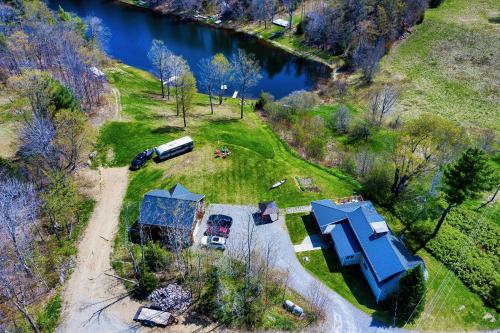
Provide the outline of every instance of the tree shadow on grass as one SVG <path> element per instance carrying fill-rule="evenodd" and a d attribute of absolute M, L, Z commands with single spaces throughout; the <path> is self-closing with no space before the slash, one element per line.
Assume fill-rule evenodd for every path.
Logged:
<path fill-rule="evenodd" d="M 357 302 L 358 303 L 368 308 L 375 310 L 372 316 L 374 320 L 373 325 L 377 326 L 378 325 L 384 326 L 384 323 L 390 323 L 391 318 L 390 311 L 386 303 L 377 303 L 367 282 L 359 266 L 359 265 L 346 266 L 342 267 L 337 255 L 333 249 L 322 249 L 322 252 L 330 272 L 335 273 L 341 273 L 344 280 Z"/>
<path fill-rule="evenodd" d="M 186 130 L 182 127 L 176 126 L 168 126 L 168 125 L 166 126 L 158 127 L 152 130 L 151 133 L 154 134 L 160 134 L 173 133 L 177 133 L 185 131 Z"/>

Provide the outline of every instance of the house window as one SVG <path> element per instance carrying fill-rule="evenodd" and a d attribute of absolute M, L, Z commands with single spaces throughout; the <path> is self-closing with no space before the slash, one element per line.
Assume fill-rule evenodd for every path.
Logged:
<path fill-rule="evenodd" d="M 350 260 L 354 258 L 354 256 L 352 255 L 350 255 L 345 258 L 348 260 Z"/>

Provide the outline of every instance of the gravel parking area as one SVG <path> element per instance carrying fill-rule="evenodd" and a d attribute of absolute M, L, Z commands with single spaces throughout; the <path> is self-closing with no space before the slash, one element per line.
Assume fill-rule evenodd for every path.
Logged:
<path fill-rule="evenodd" d="M 245 246 L 248 233 L 247 227 L 254 228 L 255 249 L 264 251 L 269 244 L 275 254 L 274 268 L 289 272 L 289 286 L 308 300 L 311 296 L 310 291 L 311 285 L 318 280 L 307 272 L 297 259 L 294 248 L 285 225 L 284 215 L 274 223 L 255 225 L 252 215 L 259 211 L 257 207 L 247 206 L 212 204 L 208 208 L 195 234 L 195 244 L 199 244 L 207 225 L 208 217 L 213 214 L 220 214 L 227 215 L 233 218 L 233 224 L 227 242 L 226 254 L 230 255 L 238 252 L 238 248 Z M 327 300 L 324 306 L 326 318 L 320 329 L 321 332 L 405 332 L 405 330 L 392 328 L 375 320 L 351 304 L 332 290 L 324 286 L 321 290 Z"/>

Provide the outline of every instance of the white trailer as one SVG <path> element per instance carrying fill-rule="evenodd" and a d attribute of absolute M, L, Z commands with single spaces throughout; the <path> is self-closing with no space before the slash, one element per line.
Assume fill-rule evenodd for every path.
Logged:
<path fill-rule="evenodd" d="M 155 147 L 155 151 L 158 159 L 162 160 L 188 152 L 193 150 L 194 146 L 194 143 L 191 137 L 187 136 L 181 138 L 164 144 L 158 147 Z"/>

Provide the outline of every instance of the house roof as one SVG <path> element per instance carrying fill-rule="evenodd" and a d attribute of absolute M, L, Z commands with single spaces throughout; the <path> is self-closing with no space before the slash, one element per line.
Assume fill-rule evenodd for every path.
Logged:
<path fill-rule="evenodd" d="M 197 204 L 205 196 L 198 194 L 193 194 L 180 184 L 177 184 L 168 190 L 155 189 L 145 194 L 140 210 L 139 223 L 148 225 L 165 226 L 173 226 L 191 229 L 195 217 Z"/>
<path fill-rule="evenodd" d="M 348 256 L 360 252 L 361 249 L 357 240 L 348 222 L 344 220 L 344 222 L 334 224 L 334 227 L 330 234 L 340 257 Z"/>
<path fill-rule="evenodd" d="M 340 256 L 351 254 L 353 253 L 349 251 L 362 251 L 366 260 L 378 283 L 384 282 L 397 274 L 406 270 L 423 261 L 418 257 L 412 256 L 406 249 L 403 243 L 396 238 L 388 227 L 386 232 L 376 234 L 373 225 L 380 226 L 377 223 L 384 221 L 383 217 L 379 215 L 370 201 L 363 201 L 337 205 L 330 200 L 317 201 L 312 203 L 312 209 L 319 226 L 323 233 L 330 224 L 334 223 L 337 225 L 331 231 L 331 236 L 335 243 Z"/>

